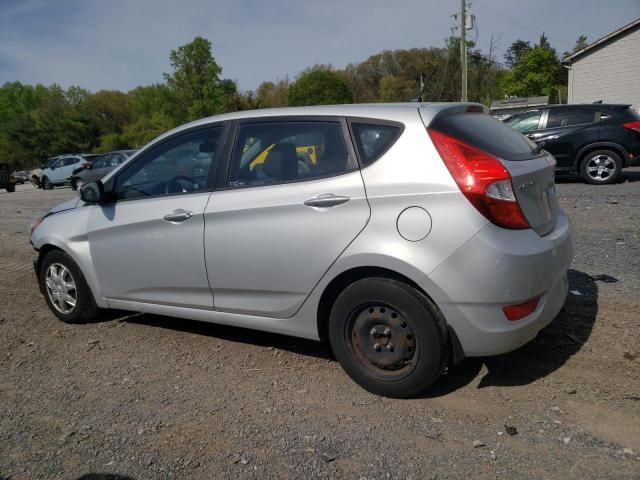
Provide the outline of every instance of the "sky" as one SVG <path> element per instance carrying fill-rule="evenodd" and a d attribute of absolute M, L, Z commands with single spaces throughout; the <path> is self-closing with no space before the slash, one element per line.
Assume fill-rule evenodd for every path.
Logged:
<path fill-rule="evenodd" d="M 105 0 L 0 0 L 0 84 L 15 80 L 25 83 L 59 84 L 64 87 L 79 85 L 93 91 L 104 89 L 129 90 L 138 86 L 161 82 L 165 71 L 170 73 L 169 52 L 199 35 L 212 41 L 214 58 L 223 69 L 222 77 L 236 80 L 241 90 L 255 89 L 262 81 L 288 77 L 292 79 L 302 70 L 317 63 L 330 64 L 337 68 L 365 60 L 371 55 L 389 49 L 442 46 L 454 22 L 450 16 L 460 10 L 460 0 Z M 572 49 L 577 37 L 585 33 L 590 42 L 640 17 L 640 0 L 471 0 L 470 13 L 476 16 L 476 29 L 467 33 L 485 53 L 492 36 L 498 43 L 498 61 L 511 43 L 518 38 L 536 43 L 543 30 L 558 53 Z"/>

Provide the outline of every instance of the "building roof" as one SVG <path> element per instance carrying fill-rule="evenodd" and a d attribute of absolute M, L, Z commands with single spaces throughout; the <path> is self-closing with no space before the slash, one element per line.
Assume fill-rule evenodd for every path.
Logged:
<path fill-rule="evenodd" d="M 539 96 L 537 97 L 513 97 L 505 99 L 495 100 L 492 103 L 490 108 L 491 110 L 498 109 L 522 108 L 529 107 L 541 106 L 549 104 L 549 96 Z"/>
<path fill-rule="evenodd" d="M 630 23 L 614 31 L 607 35 L 602 37 L 591 43 L 584 48 L 566 57 L 562 61 L 562 63 L 570 63 L 576 60 L 593 49 L 616 40 L 620 36 L 632 30 L 640 27 L 640 17 Z"/>

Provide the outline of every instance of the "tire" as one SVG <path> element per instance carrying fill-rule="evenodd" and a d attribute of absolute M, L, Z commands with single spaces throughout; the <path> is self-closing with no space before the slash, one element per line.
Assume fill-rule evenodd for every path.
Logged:
<path fill-rule="evenodd" d="M 39 282 L 48 306 L 55 315 L 65 323 L 76 324 L 89 322 L 98 315 L 99 310 L 84 277 L 75 262 L 65 253 L 59 250 L 51 250 L 44 258 L 41 263 L 39 273 Z M 75 307 L 65 300 L 66 295 L 75 300 Z M 69 284 L 73 284 L 73 288 L 69 288 Z M 58 273 L 57 280 L 55 273 Z"/>
<path fill-rule="evenodd" d="M 587 183 L 600 185 L 609 184 L 616 182 L 621 174 L 622 166 L 622 160 L 618 154 L 611 150 L 598 150 L 588 153 L 582 160 L 579 171 L 581 178 Z"/>
<path fill-rule="evenodd" d="M 407 284 L 392 279 L 375 277 L 357 281 L 346 288 L 337 298 L 332 308 L 329 321 L 329 339 L 335 356 L 348 375 L 363 388 L 372 393 L 395 398 L 411 397 L 423 392 L 435 382 L 444 370 L 449 356 L 445 320 L 435 305 L 423 294 Z"/>
<path fill-rule="evenodd" d="M 54 188 L 53 184 L 52 184 L 48 178 L 48 177 L 44 176 L 42 180 L 42 186 L 43 190 L 50 190 Z"/>
<path fill-rule="evenodd" d="M 15 191 L 15 184 L 13 185 L 9 185 L 6 187 L 6 191 L 10 193 L 16 192 Z"/>

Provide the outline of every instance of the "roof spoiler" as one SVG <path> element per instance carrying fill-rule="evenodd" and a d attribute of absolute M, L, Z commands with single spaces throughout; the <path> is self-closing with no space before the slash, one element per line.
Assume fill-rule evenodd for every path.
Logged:
<path fill-rule="evenodd" d="M 478 103 L 461 103 L 451 103 L 425 104 L 419 107 L 419 111 L 424 124 L 427 126 L 431 124 L 436 118 L 454 114 L 469 113 L 482 113 L 489 114 L 489 109 L 485 105 Z"/>

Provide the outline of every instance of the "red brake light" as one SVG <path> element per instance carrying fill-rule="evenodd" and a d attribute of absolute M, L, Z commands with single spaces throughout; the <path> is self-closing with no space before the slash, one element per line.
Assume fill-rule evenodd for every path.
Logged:
<path fill-rule="evenodd" d="M 635 121 L 633 122 L 624 123 L 623 125 L 624 127 L 635 131 L 640 133 L 640 121 Z"/>
<path fill-rule="evenodd" d="M 527 229 L 531 227 L 521 210 L 514 193 L 510 175 L 504 166 L 497 158 L 478 148 L 449 135 L 436 130 L 428 129 L 429 134 L 439 154 L 462 192 L 475 208 L 494 224 L 504 228 L 513 229 Z"/>
<path fill-rule="evenodd" d="M 520 304 L 508 306 L 503 308 L 504 313 L 507 319 L 511 321 L 519 320 L 527 316 L 533 312 L 537 307 L 539 302 L 540 296 Z"/>

